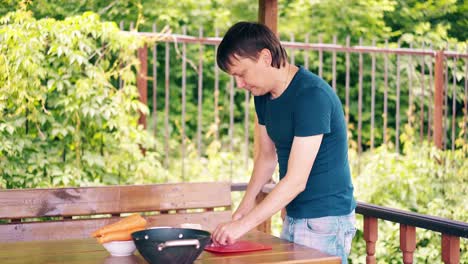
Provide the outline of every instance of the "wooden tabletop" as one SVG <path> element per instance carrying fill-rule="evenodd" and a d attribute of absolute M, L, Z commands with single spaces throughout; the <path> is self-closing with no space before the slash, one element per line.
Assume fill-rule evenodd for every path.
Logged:
<path fill-rule="evenodd" d="M 86 239 L 43 241 L 4 243 L 0 243 L 0 263 L 4 264 L 43 263 L 51 264 L 56 263 L 105 264 L 144 264 L 147 262 L 139 255 L 138 250 L 133 256 L 125 257 L 113 257 L 94 239 Z M 216 254 L 204 251 L 195 262 L 195 264 L 220 264 L 227 263 L 231 264 L 252 263 L 286 263 L 290 264 L 295 263 L 341 263 L 340 258 L 331 256 L 310 248 L 288 242 L 267 234 L 256 231 L 252 231 L 243 237 L 242 240 L 248 240 L 270 245 L 272 246 L 272 250 L 240 253 L 222 254 Z"/>

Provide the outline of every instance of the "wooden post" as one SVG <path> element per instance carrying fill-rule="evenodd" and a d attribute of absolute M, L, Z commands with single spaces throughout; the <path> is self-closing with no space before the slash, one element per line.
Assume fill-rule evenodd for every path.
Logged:
<path fill-rule="evenodd" d="M 446 264 L 458 264 L 460 261 L 460 238 L 458 237 L 453 236 L 445 234 L 442 234 L 442 261 Z"/>
<path fill-rule="evenodd" d="M 266 233 L 271 234 L 271 218 L 266 220 L 265 221 L 256 227 L 256 229 L 262 232 Z M 256 204 L 258 204 L 264 200 L 268 194 L 261 191 L 257 196 L 256 199 Z"/>
<path fill-rule="evenodd" d="M 415 250 L 416 246 L 416 236 L 415 227 L 402 224 L 400 224 L 400 248 L 403 253 L 403 263 L 408 264 L 413 263 L 413 254 Z"/>
<path fill-rule="evenodd" d="M 435 84 L 434 99 L 434 118 L 433 116 L 434 124 L 433 122 L 434 130 L 433 128 L 434 134 L 434 142 L 435 146 L 441 149 L 443 148 L 442 144 L 443 134 L 443 129 L 442 125 L 443 119 L 443 109 L 444 87 L 444 55 L 443 51 L 438 51 L 435 58 L 435 66 L 434 71 L 435 77 L 434 86 Z"/>
<path fill-rule="evenodd" d="M 277 29 L 278 11 L 278 1 L 276 0 L 259 0 L 259 11 L 258 15 L 259 23 L 261 23 L 269 27 L 274 33 L 278 35 Z"/>
<path fill-rule="evenodd" d="M 278 35 L 277 29 L 278 17 L 278 5 L 277 0 L 259 0 L 258 17 L 258 22 L 265 25 L 277 35 Z M 254 161 L 256 158 L 258 153 L 259 145 L 259 138 L 258 140 L 259 132 L 259 127 L 258 123 L 257 116 L 255 116 L 254 140 Z"/>
<path fill-rule="evenodd" d="M 364 238 L 366 242 L 366 254 L 367 252 L 366 260 L 366 264 L 376 264 L 375 251 L 376 242 L 378 238 L 378 219 L 373 217 L 364 216 Z"/>
<path fill-rule="evenodd" d="M 258 22 L 264 24 L 278 36 L 277 26 L 278 22 L 278 0 L 259 0 Z M 256 160 L 259 152 L 259 126 L 257 116 L 255 116 L 254 139 L 254 161 Z M 271 233 L 271 218 L 263 223 L 257 227 L 257 229 L 266 233 Z M 261 192 L 257 197 L 257 204 L 267 196 Z M 282 214 L 283 215 L 285 209 L 283 209 Z M 269 182 L 273 182 L 272 178 Z"/>
<path fill-rule="evenodd" d="M 140 97 L 140 101 L 144 104 L 147 105 L 147 78 L 148 62 L 147 64 L 148 52 L 147 46 L 145 43 L 144 47 L 138 49 L 138 56 L 140 63 L 140 65 L 137 76 L 137 85 L 139 92 Z M 142 125 L 146 129 L 147 126 L 146 117 L 143 113 L 140 113 L 140 117 L 138 123 Z"/>

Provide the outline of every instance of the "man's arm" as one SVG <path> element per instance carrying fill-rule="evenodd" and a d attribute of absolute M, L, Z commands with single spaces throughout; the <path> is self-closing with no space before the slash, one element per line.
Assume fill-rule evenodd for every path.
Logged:
<path fill-rule="evenodd" d="M 265 199 L 246 215 L 240 219 L 217 227 L 214 233 L 213 239 L 216 243 L 223 244 L 229 244 L 234 243 L 237 239 L 250 230 L 264 221 L 292 201 L 298 194 L 304 190 L 311 170 L 317 154 L 319 150 L 323 135 L 319 135 L 306 137 L 294 137 L 294 139 L 288 163 L 288 170 L 285 176 Z"/>
<path fill-rule="evenodd" d="M 274 144 L 268 134 L 264 125 L 259 125 L 259 147 L 257 156 L 254 162 L 254 168 L 245 194 L 239 206 L 233 216 L 233 220 L 237 220 L 248 214 L 255 205 L 255 199 L 261 189 L 270 179 L 277 165 L 276 150 Z"/>

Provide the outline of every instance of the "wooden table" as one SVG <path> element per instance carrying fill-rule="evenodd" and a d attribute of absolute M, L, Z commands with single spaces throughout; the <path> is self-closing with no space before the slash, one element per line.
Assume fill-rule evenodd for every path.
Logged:
<path fill-rule="evenodd" d="M 4 264 L 43 263 L 51 264 L 55 263 L 106 264 L 126 264 L 147 263 L 140 255 L 137 251 L 135 255 L 127 257 L 111 257 L 106 250 L 93 239 L 89 239 L 61 240 L 6 243 L 0 243 L 0 263 Z M 316 250 L 292 243 L 258 231 L 252 231 L 242 238 L 244 240 L 249 240 L 267 244 L 272 246 L 272 250 L 261 251 L 230 254 L 215 254 L 204 251 L 195 262 L 195 264 L 220 264 L 227 263 L 232 264 L 249 263 L 286 263 L 290 264 L 295 263 L 342 263 L 339 257 L 330 256 Z"/>

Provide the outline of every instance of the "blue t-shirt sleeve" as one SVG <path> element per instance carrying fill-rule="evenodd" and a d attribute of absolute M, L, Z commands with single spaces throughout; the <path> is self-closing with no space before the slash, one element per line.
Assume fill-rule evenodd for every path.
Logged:
<path fill-rule="evenodd" d="M 263 96 L 254 96 L 254 100 L 255 108 L 258 120 L 258 123 L 261 125 L 265 125 L 264 117 L 265 113 L 264 114 L 265 108 L 265 97 Z"/>
<path fill-rule="evenodd" d="M 301 87 L 302 88 L 298 93 L 296 99 L 297 103 L 295 107 L 294 118 L 295 136 L 303 137 L 330 133 L 331 129 L 331 118 L 333 106 L 331 99 L 327 93 L 320 87 Z"/>

